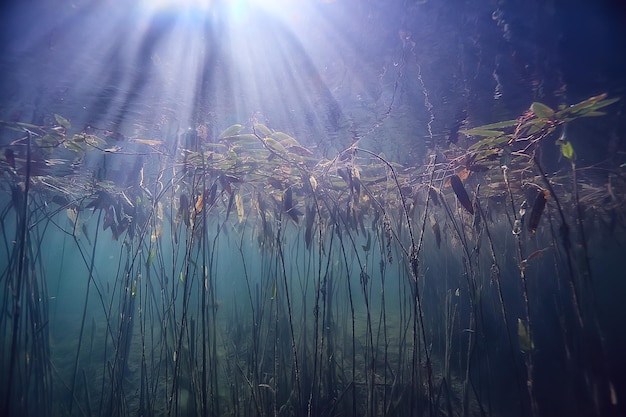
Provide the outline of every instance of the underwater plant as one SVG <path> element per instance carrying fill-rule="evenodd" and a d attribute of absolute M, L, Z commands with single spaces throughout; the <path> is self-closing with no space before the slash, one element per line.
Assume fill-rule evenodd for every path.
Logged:
<path fill-rule="evenodd" d="M 576 368 L 581 374 L 560 380 L 563 398 L 578 391 L 578 404 L 600 415 L 616 405 L 616 391 L 607 360 L 606 339 L 597 306 L 588 222 L 608 222 L 623 229 L 626 183 L 623 166 L 610 167 L 609 184 L 596 185 L 576 163 L 575 147 L 562 132 L 579 118 L 603 116 L 600 110 L 618 101 L 603 94 L 557 110 L 536 102 L 520 118 L 459 131 L 467 139 L 433 151 L 425 163 L 405 167 L 361 146 L 358 140 L 329 159 L 290 136 L 252 119 L 229 127 L 211 141 L 207 133 L 191 146 L 171 148 L 165 141 L 135 137 L 91 127 L 76 131 L 68 120 L 58 114 L 50 127 L 3 121 L 0 126 L 15 135 L 0 159 L 2 206 L 0 213 L 5 258 L 0 265 L 1 400 L 3 415 L 68 415 L 399 416 L 542 415 L 542 399 L 537 385 L 550 380 L 545 352 L 554 350 L 565 368 Z M 542 163 L 541 153 L 555 144 L 568 166 L 551 173 Z M 78 323 L 63 316 L 59 300 L 78 306 Z M 58 290 L 75 276 L 84 277 L 68 298 Z M 76 338 L 69 338 L 62 328 L 74 325 Z M 546 314 L 555 322 L 543 326 Z"/>

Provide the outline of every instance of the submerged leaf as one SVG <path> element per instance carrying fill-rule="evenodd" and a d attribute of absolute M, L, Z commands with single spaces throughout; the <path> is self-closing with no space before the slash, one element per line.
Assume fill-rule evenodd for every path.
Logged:
<path fill-rule="evenodd" d="M 5 127 L 9 129 L 17 131 L 22 132 L 30 131 L 39 135 L 44 135 L 45 131 L 42 127 L 35 125 L 27 123 L 21 122 L 16 122 L 0 121 L 0 126 Z"/>
<path fill-rule="evenodd" d="M 528 229 L 531 234 L 535 233 L 538 227 L 540 219 L 545 207 L 546 201 L 546 197 L 550 195 L 548 191 L 542 191 L 538 193 L 533 206 L 528 224 Z"/>
<path fill-rule="evenodd" d="M 456 175 L 453 175 L 450 179 L 450 183 L 458 199 L 461 204 L 470 214 L 474 214 L 473 206 L 460 178 Z"/>
<path fill-rule="evenodd" d="M 198 195 L 195 205 L 195 212 L 198 214 L 202 212 L 204 205 L 204 196 L 206 193 L 206 189 L 205 192 Z"/>
<path fill-rule="evenodd" d="M 66 141 L 65 143 L 64 141 L 65 148 L 73 152 L 80 153 L 84 152 L 83 144 L 79 142 L 73 141 Z"/>
<path fill-rule="evenodd" d="M 365 245 L 361 245 L 362 248 L 364 252 L 368 252 L 370 250 L 371 246 L 371 234 L 368 230 L 367 235 L 367 240 Z"/>
<path fill-rule="evenodd" d="M 266 137 L 264 141 L 268 148 L 270 150 L 277 153 L 281 153 L 282 154 L 286 152 L 286 149 L 278 142 L 276 140 L 269 137 Z"/>
<path fill-rule="evenodd" d="M 536 116 L 540 118 L 550 118 L 554 116 L 555 114 L 554 110 L 542 103 L 537 102 L 533 102 L 531 106 L 531 110 L 535 113 Z"/>
<path fill-rule="evenodd" d="M 130 142 L 134 142 L 137 143 L 152 146 L 156 146 L 164 144 L 162 143 L 164 142 L 159 140 L 143 139 L 131 139 Z"/>
<path fill-rule="evenodd" d="M 246 134 L 236 134 L 223 137 L 219 138 L 226 141 L 235 142 L 241 145 L 245 145 L 253 143 L 258 143 L 259 139 L 256 135 L 250 133 Z"/>
<path fill-rule="evenodd" d="M 254 130 L 256 134 L 257 130 L 259 132 L 264 136 L 271 136 L 273 132 L 271 132 L 273 131 L 263 124 L 259 123 L 255 123 L 254 126 Z"/>
<path fill-rule="evenodd" d="M 273 177 L 269 177 L 267 180 L 268 184 L 274 188 L 278 190 L 283 190 L 284 187 L 282 183 L 279 179 Z"/>
<path fill-rule="evenodd" d="M 493 150 L 493 148 L 501 147 L 509 142 L 513 137 L 512 135 L 504 135 L 500 136 L 495 136 L 486 138 L 479 141 L 468 147 L 468 151 L 473 151 L 484 148 L 488 148 L 489 150 Z"/>
<path fill-rule="evenodd" d="M 150 268 L 154 260 L 156 253 L 155 248 L 151 248 L 150 252 L 146 261 L 146 268 Z"/>
<path fill-rule="evenodd" d="M 508 120 L 494 123 L 477 127 L 477 129 L 483 129 L 487 130 L 500 129 L 517 125 L 518 121 L 517 119 L 510 119 L 512 120 Z"/>
<path fill-rule="evenodd" d="M 535 346 L 534 347 L 534 342 L 528 328 L 527 324 L 522 320 L 518 317 L 518 340 L 521 352 L 529 352 L 533 350 Z"/>
<path fill-rule="evenodd" d="M 557 114 L 558 117 L 566 117 L 568 116 L 581 117 L 596 111 L 601 108 L 608 106 L 620 100 L 620 97 L 616 98 L 606 99 L 607 95 L 608 94 L 604 93 L 597 96 L 591 97 L 579 103 L 575 104 L 560 111 Z"/>
<path fill-rule="evenodd" d="M 583 117 L 596 117 L 603 116 L 607 115 L 607 113 L 602 111 L 591 111 L 580 116 Z"/>
<path fill-rule="evenodd" d="M 467 167 L 467 169 L 470 171 L 479 173 L 488 171 L 490 168 L 487 166 L 479 164 L 472 164 Z"/>
<path fill-rule="evenodd" d="M 235 203 L 237 211 L 238 219 L 239 223 L 243 222 L 244 217 L 244 213 L 243 200 L 241 194 L 240 195 L 239 193 L 235 195 Z"/>
<path fill-rule="evenodd" d="M 560 144 L 561 152 L 563 156 L 571 161 L 575 158 L 575 154 L 574 149 L 570 141 L 561 141 Z"/>
<path fill-rule="evenodd" d="M 308 149 L 298 145 L 291 145 L 293 146 L 288 146 L 286 149 L 291 153 L 301 156 L 309 156 L 313 155 L 313 152 Z"/>
<path fill-rule="evenodd" d="M 306 218 L 305 239 L 305 243 L 308 250 L 311 245 L 313 237 L 313 227 L 315 222 L 316 214 L 315 206 L 311 205 L 306 207 Z"/>
<path fill-rule="evenodd" d="M 435 237 L 435 241 L 438 249 L 440 249 L 441 243 L 441 232 L 440 227 L 434 216 L 430 218 L 431 224 L 431 228 L 433 233 Z"/>
<path fill-rule="evenodd" d="M 604 99 L 608 96 L 605 92 L 604 94 L 594 97 L 596 98 L 600 98 L 602 99 L 596 101 L 592 107 L 594 111 L 604 107 L 608 106 L 617 102 L 620 100 L 620 97 L 611 98 L 609 99 Z"/>
<path fill-rule="evenodd" d="M 57 114 L 54 115 L 56 121 L 58 124 L 66 129 L 70 129 L 71 127 L 71 125 L 69 121 L 63 117 Z"/>
<path fill-rule="evenodd" d="M 289 135 L 283 132 L 273 132 L 271 135 L 272 138 L 280 142 L 284 146 L 300 146 L 300 143 L 295 139 Z"/>
<path fill-rule="evenodd" d="M 179 198 L 179 206 L 176 218 L 177 222 L 182 219 L 185 225 L 189 227 L 190 225 L 189 199 L 185 194 L 181 194 Z"/>
<path fill-rule="evenodd" d="M 219 136 L 220 140 L 230 136 L 237 135 L 243 128 L 244 127 L 240 124 L 233 124 L 222 132 Z"/>
<path fill-rule="evenodd" d="M 435 205 L 435 206 L 439 206 L 439 200 L 438 195 L 439 191 L 437 191 L 434 187 L 430 186 L 429 187 L 429 196 L 432 201 Z"/>
<path fill-rule="evenodd" d="M 461 181 L 465 181 L 469 176 L 471 173 L 470 169 L 464 168 L 462 170 L 457 173 L 457 175 Z"/>
<path fill-rule="evenodd" d="M 300 222 L 298 216 L 302 214 L 295 206 L 293 199 L 293 195 L 292 188 L 288 187 L 283 194 L 283 209 L 285 213 L 287 213 L 296 223 Z"/>
<path fill-rule="evenodd" d="M 505 132 L 497 130 L 486 129 L 483 127 L 478 127 L 473 129 L 465 130 L 460 130 L 459 132 L 469 136 L 497 137 L 501 135 Z"/>
<path fill-rule="evenodd" d="M 527 258 L 522 261 L 522 263 L 524 266 L 529 262 L 534 259 L 539 257 L 551 247 L 547 247 L 545 248 L 536 250 L 529 255 L 528 254 Z"/>

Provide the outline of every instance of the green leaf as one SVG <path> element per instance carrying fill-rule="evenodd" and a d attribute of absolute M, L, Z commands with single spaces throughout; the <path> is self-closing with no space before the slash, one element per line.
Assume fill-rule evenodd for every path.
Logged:
<path fill-rule="evenodd" d="M 225 149 L 226 147 L 226 145 L 222 143 L 205 143 L 204 146 L 208 148 L 218 148 Z"/>
<path fill-rule="evenodd" d="M 63 117 L 57 114 L 54 115 L 56 121 L 58 124 L 66 129 L 70 129 L 71 127 L 71 125 L 69 121 Z"/>
<path fill-rule="evenodd" d="M 234 135 L 226 136 L 220 138 L 226 141 L 239 142 L 245 142 L 258 143 L 259 141 L 258 137 L 256 135 L 252 134 L 238 134 Z"/>
<path fill-rule="evenodd" d="M 89 134 L 88 134 L 84 136 L 84 137 L 87 144 L 94 147 L 102 147 L 106 145 L 106 141 L 102 139 L 95 135 Z"/>
<path fill-rule="evenodd" d="M 600 111 L 591 111 L 581 115 L 581 117 L 595 117 L 604 116 L 608 113 Z"/>
<path fill-rule="evenodd" d="M 220 140 L 221 139 L 235 135 L 237 135 L 243 128 L 244 127 L 240 124 L 233 124 L 222 132 L 219 136 Z"/>
<path fill-rule="evenodd" d="M 254 130 L 259 132 L 264 136 L 271 136 L 273 132 L 268 127 L 263 124 L 259 123 L 255 123 L 254 126 Z"/>
<path fill-rule="evenodd" d="M 570 161 L 574 159 L 575 155 L 574 149 L 570 141 L 563 141 L 560 143 L 561 151 L 562 155 L 566 158 L 570 160 Z"/>
<path fill-rule="evenodd" d="M 265 143 L 268 147 L 270 149 L 275 152 L 280 153 L 284 153 L 287 151 L 286 150 L 280 143 L 273 139 L 269 137 L 265 137 Z"/>
<path fill-rule="evenodd" d="M 481 126 L 476 128 L 490 130 L 495 129 L 499 129 L 503 128 L 510 127 L 517 125 L 518 121 L 517 119 L 513 119 L 511 120 L 503 121 L 486 125 Z"/>
<path fill-rule="evenodd" d="M 26 123 L 20 122 L 12 122 L 4 121 L 0 120 L 0 127 L 5 127 L 9 129 L 21 132 L 27 132 L 29 131 L 42 136 L 46 134 L 45 130 L 38 126 Z"/>
<path fill-rule="evenodd" d="M 520 350 L 524 352 L 528 352 L 533 351 L 535 347 L 534 342 L 530 333 L 526 322 L 518 318 L 518 339 Z"/>
<path fill-rule="evenodd" d="M 60 135 L 55 133 L 50 133 L 43 136 L 42 141 L 44 144 L 56 146 L 62 142 L 64 138 Z"/>
<path fill-rule="evenodd" d="M 283 146 L 301 146 L 299 142 L 295 139 L 287 134 L 282 132 L 275 132 L 270 136 L 275 140 L 280 142 Z"/>
<path fill-rule="evenodd" d="M 594 112 L 599 109 L 610 105 L 620 100 L 620 97 L 616 98 L 606 99 L 607 95 L 608 94 L 604 93 L 597 96 L 591 97 L 583 101 L 566 108 L 565 108 L 557 113 L 557 117 L 561 118 L 567 116 L 581 117 L 582 116 Z"/>
<path fill-rule="evenodd" d="M 593 110 L 597 110 L 615 103 L 619 101 L 621 99 L 618 97 L 614 98 L 608 99 L 602 100 L 594 104 L 592 107 Z"/>
<path fill-rule="evenodd" d="M 527 135 L 531 135 L 538 132 L 544 128 L 546 124 L 542 123 L 529 123 L 530 126 L 526 132 Z"/>
<path fill-rule="evenodd" d="M 154 260 L 155 256 L 155 248 L 152 248 L 146 261 L 146 267 L 149 268 L 152 264 Z"/>
<path fill-rule="evenodd" d="M 538 102 L 534 102 L 530 107 L 537 117 L 542 118 L 549 118 L 553 117 L 555 113 L 553 109 L 552 109 L 546 105 Z"/>
<path fill-rule="evenodd" d="M 512 135 L 504 135 L 500 137 L 490 137 L 482 140 L 472 145 L 468 149 L 468 151 L 472 151 L 477 150 L 484 148 L 490 148 L 488 149 L 496 148 L 500 148 L 507 143 L 511 138 L 512 140 Z"/>
<path fill-rule="evenodd" d="M 502 131 L 486 129 L 482 127 L 478 127 L 473 129 L 465 130 L 460 130 L 459 132 L 469 136 L 496 137 L 502 135 L 503 133 Z"/>
<path fill-rule="evenodd" d="M 26 129 L 42 131 L 41 127 L 39 126 L 28 123 L 20 122 L 14 122 L 16 123 L 8 122 L 3 122 L 3 124 L 11 125 L 13 124 L 16 126 L 22 127 Z"/>
<path fill-rule="evenodd" d="M 81 143 L 76 142 L 72 141 L 68 141 L 64 142 L 65 147 L 69 150 L 78 153 L 82 153 L 84 150 Z"/>

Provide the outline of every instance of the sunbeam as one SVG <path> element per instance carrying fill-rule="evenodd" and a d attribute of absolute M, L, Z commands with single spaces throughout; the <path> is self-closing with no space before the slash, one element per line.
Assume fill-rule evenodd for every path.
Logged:
<path fill-rule="evenodd" d="M 611 21 L 597 2 L 380 0 L 31 0 L 0 3 L 0 416 L 121 417 L 261 417 L 626 416 L 623 249 L 626 245 L 626 127 L 624 94 L 626 27 Z"/>
<path fill-rule="evenodd" d="M 338 32 L 319 9 L 328 5 L 305 1 L 289 2 L 222 1 L 218 2 L 147 2 L 129 11 L 107 8 L 107 19 L 101 19 L 104 9 L 97 7 L 76 15 L 83 21 L 99 22 L 97 32 L 78 27 L 64 40 L 57 40 L 56 48 L 64 48 L 63 41 L 79 37 L 84 39 L 79 50 L 73 48 L 76 72 L 71 79 L 59 81 L 72 84 L 85 97 L 91 97 L 91 103 L 85 103 L 85 123 L 122 131 L 129 135 L 140 134 L 125 119 L 147 119 L 148 125 L 162 124 L 166 108 L 166 135 L 194 127 L 219 111 L 228 123 L 257 116 L 269 121 L 287 123 L 300 130 L 304 127 L 317 145 L 340 127 L 342 112 L 335 98 L 347 75 L 335 62 L 339 57 L 331 46 L 337 42 L 349 45 L 351 41 L 346 35 Z M 310 38 L 313 27 L 325 27 L 329 28 Z M 102 81 L 95 89 L 88 82 L 94 78 Z M 77 57 L 88 57 L 89 65 Z"/>

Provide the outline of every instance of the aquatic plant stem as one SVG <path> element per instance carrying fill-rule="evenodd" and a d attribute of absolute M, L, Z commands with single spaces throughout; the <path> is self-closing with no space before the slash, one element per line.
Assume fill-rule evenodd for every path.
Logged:
<path fill-rule="evenodd" d="M 314 322 L 313 327 L 314 337 L 313 348 L 314 354 L 312 376 L 307 411 L 307 417 L 311 417 L 316 414 L 319 407 L 319 401 L 321 393 L 322 381 L 322 366 L 324 338 L 326 326 L 325 325 L 326 298 L 323 294 L 327 276 L 329 271 L 330 261 L 330 255 L 327 259 L 324 277 L 324 281 L 322 281 L 322 246 L 323 244 L 321 223 L 317 230 L 317 248 L 318 252 L 317 261 L 318 261 L 315 285 L 315 299 L 313 312 L 314 316 Z M 314 189 L 312 193 L 315 206 L 314 215 L 319 218 L 320 217 L 320 204 Z M 322 328 L 320 337 L 320 295 L 324 296 L 322 311 Z M 331 234 L 329 252 L 332 252 L 332 246 L 335 234 Z"/>
<path fill-rule="evenodd" d="M 465 417 L 469 411 L 469 389 L 472 384 L 470 377 L 471 360 L 476 344 L 474 334 L 476 330 L 476 317 L 480 315 L 477 313 L 479 306 L 477 300 L 477 288 L 475 276 L 476 271 L 472 261 L 472 256 L 469 250 L 466 234 L 463 227 L 463 224 L 459 225 L 448 204 L 444 198 L 440 198 L 440 203 L 443 206 L 462 247 L 463 251 L 463 261 L 464 273 L 469 295 L 469 311 L 467 335 L 468 337 L 466 355 L 466 359 L 465 372 L 463 386 L 463 403 L 462 412 Z"/>
<path fill-rule="evenodd" d="M 486 221 L 484 223 L 485 232 L 489 246 L 493 264 L 491 270 L 492 274 L 495 278 L 499 301 L 504 324 L 506 331 L 507 339 L 509 343 L 509 349 L 511 356 L 511 362 L 513 365 L 515 372 L 515 378 L 521 400 L 524 392 L 524 388 L 521 384 L 521 378 L 515 356 L 515 345 L 511 333 L 511 326 L 510 326 L 502 288 L 500 268 L 497 259 L 495 248 L 489 227 Z M 476 205 L 481 217 L 485 220 L 485 214 L 479 199 L 476 199 Z M 524 415 L 524 411 L 522 408 L 522 415 Z M 523 400 L 519 403 L 523 405 Z"/>
<path fill-rule="evenodd" d="M 24 190 L 22 200 L 22 207 L 15 206 L 19 199 L 14 197 L 22 192 L 16 184 L 13 189 L 14 198 L 14 208 L 16 212 L 17 222 L 17 234 L 19 235 L 18 268 L 13 287 L 13 306 L 12 310 L 13 320 L 9 367 L 7 378 L 7 385 L 4 406 L 3 415 L 8 416 L 11 409 L 12 389 L 15 384 L 13 382 L 13 377 L 17 360 L 19 325 L 21 318 L 21 295 L 24 282 L 26 278 L 24 273 L 27 262 L 27 252 L 26 248 L 28 235 L 28 211 L 29 201 L 31 165 L 31 145 L 32 135 L 28 131 L 26 144 L 27 148 L 26 159 L 26 170 Z"/>
<path fill-rule="evenodd" d="M 416 248 L 411 231 L 411 253 L 409 257 L 409 261 L 411 269 L 411 274 L 413 279 L 415 303 L 415 319 L 419 318 L 419 322 L 422 338 L 425 345 L 424 351 L 426 358 L 427 381 L 430 415 L 433 415 L 434 395 L 433 389 L 434 389 L 432 370 L 431 354 L 427 345 L 427 341 L 424 322 L 424 317 L 422 305 L 422 299 L 419 288 L 419 272 L 418 268 L 419 264 L 419 256 L 421 252 L 425 233 L 425 226 L 429 208 L 431 193 L 428 191 L 421 226 L 421 232 L 418 244 Z M 431 171 L 428 186 L 430 190 L 432 186 L 434 178 L 436 159 L 436 155 L 433 155 L 431 161 Z M 405 209 L 407 220 L 410 226 L 410 220 L 403 198 L 403 206 Z M 413 350 L 417 350 L 417 345 L 415 345 Z M 401 188 L 398 188 L 399 193 Z"/>
<path fill-rule="evenodd" d="M 404 252 L 408 257 L 412 280 L 411 285 L 413 290 L 414 304 L 414 345 L 413 350 L 414 354 L 413 373 L 418 368 L 416 363 L 421 361 L 416 359 L 416 354 L 422 351 L 418 349 L 419 344 L 418 335 L 420 332 L 425 345 L 427 340 L 426 336 L 422 304 L 422 300 L 419 288 L 419 258 L 422 247 L 430 197 L 430 193 L 427 193 L 427 199 L 422 220 L 420 239 L 417 245 L 415 241 L 411 217 L 398 179 L 398 176 L 393 166 L 386 160 L 373 152 L 360 148 L 356 148 L 358 151 L 363 152 L 381 161 L 387 166 L 391 173 L 400 198 L 403 216 L 405 217 L 411 245 L 408 252 L 403 248 Z M 429 401 L 428 402 L 431 416 L 433 412 L 434 397 L 432 375 L 432 365 L 429 348 L 427 346 L 424 351 L 426 359 L 427 383 Z M 430 164 L 432 166 L 428 187 L 432 186 L 435 171 L 436 155 L 434 155 Z M 401 240 L 397 239 L 399 244 Z M 415 387 L 415 380 L 413 384 Z"/>
<path fill-rule="evenodd" d="M 569 284 L 572 295 L 573 306 L 577 317 L 579 326 L 584 329 L 584 325 L 575 278 L 572 255 L 571 250 L 570 229 L 565 217 L 560 201 L 552 185 L 542 167 L 538 159 L 535 154 L 532 159 L 544 182 L 555 202 L 561 223 L 559 231 L 561 236 L 563 246 L 565 251 L 568 268 L 568 272 Z"/>
<path fill-rule="evenodd" d="M 277 235 L 278 254 L 282 271 L 285 294 L 287 305 L 288 315 L 291 337 L 293 359 L 294 361 L 294 368 L 295 380 L 298 403 L 299 408 L 303 406 L 300 381 L 300 372 L 298 364 L 298 358 L 292 314 L 292 309 L 286 270 L 284 260 L 284 254 L 282 248 L 282 235 L 281 237 L 282 229 L 282 221 L 279 221 Z"/>
<path fill-rule="evenodd" d="M 591 385 L 590 390 L 595 391 L 611 391 L 607 385 L 611 383 L 608 374 L 606 359 L 606 341 L 596 310 L 597 303 L 595 289 L 593 288 L 594 282 L 586 236 L 583 220 L 583 210 L 580 203 L 578 186 L 577 173 L 575 158 L 570 159 L 572 175 L 572 180 L 573 194 L 576 210 L 576 223 L 578 228 L 579 238 L 583 253 L 583 283 L 586 287 L 584 293 L 588 295 L 588 301 L 587 305 L 590 310 L 588 314 L 591 318 L 598 342 L 600 353 L 599 358 L 593 355 L 594 360 L 599 360 L 600 364 L 590 366 L 597 372 L 598 370 L 603 374 L 604 378 L 600 382 L 606 381 L 601 388 L 596 386 L 597 382 L 593 380 L 592 374 L 585 379 L 587 383 Z M 603 407 L 602 401 L 607 401 L 607 395 L 594 395 L 593 399 L 597 415 L 602 415 L 603 409 L 609 409 L 613 407 Z"/>
<path fill-rule="evenodd" d="M 352 292 L 349 265 L 341 231 L 337 231 L 346 270 L 346 279 L 347 283 L 349 300 L 351 315 L 351 330 L 352 352 L 352 370 L 351 368 L 352 374 L 352 415 L 357 416 L 357 405 L 355 380 L 356 368 L 356 344 L 355 321 L 355 312 Z M 339 224 L 335 224 L 336 229 L 340 227 Z"/>
<path fill-rule="evenodd" d="M 524 327 L 528 338 L 531 342 L 528 350 L 525 354 L 524 359 L 526 365 L 527 373 L 526 382 L 532 416 L 538 416 L 538 406 L 534 394 L 534 383 L 532 342 L 533 338 L 533 326 L 531 321 L 530 308 L 527 279 L 526 278 L 523 251 L 521 240 L 522 220 L 518 218 L 512 192 L 507 174 L 508 167 L 502 166 L 503 176 L 511 204 L 514 219 L 513 232 L 515 237 L 519 271 L 522 284 L 522 294 L 523 298 L 526 324 L 520 324 Z M 520 224 L 520 229 L 517 231 L 518 221 Z"/>
<path fill-rule="evenodd" d="M 72 380 L 71 393 L 71 398 L 69 408 L 70 415 L 71 415 L 75 397 L 74 396 L 75 389 L 78 370 L 78 366 L 84 331 L 85 324 L 87 313 L 87 309 L 91 285 L 93 278 L 95 262 L 95 255 L 98 239 L 98 233 L 100 229 L 100 223 L 102 215 L 102 211 L 100 211 L 98 216 L 96 228 L 96 233 L 93 244 L 90 263 L 88 270 L 88 275 L 87 286 L 81 319 L 81 324 L 79 332 L 78 343 L 74 364 L 74 368 Z"/>

